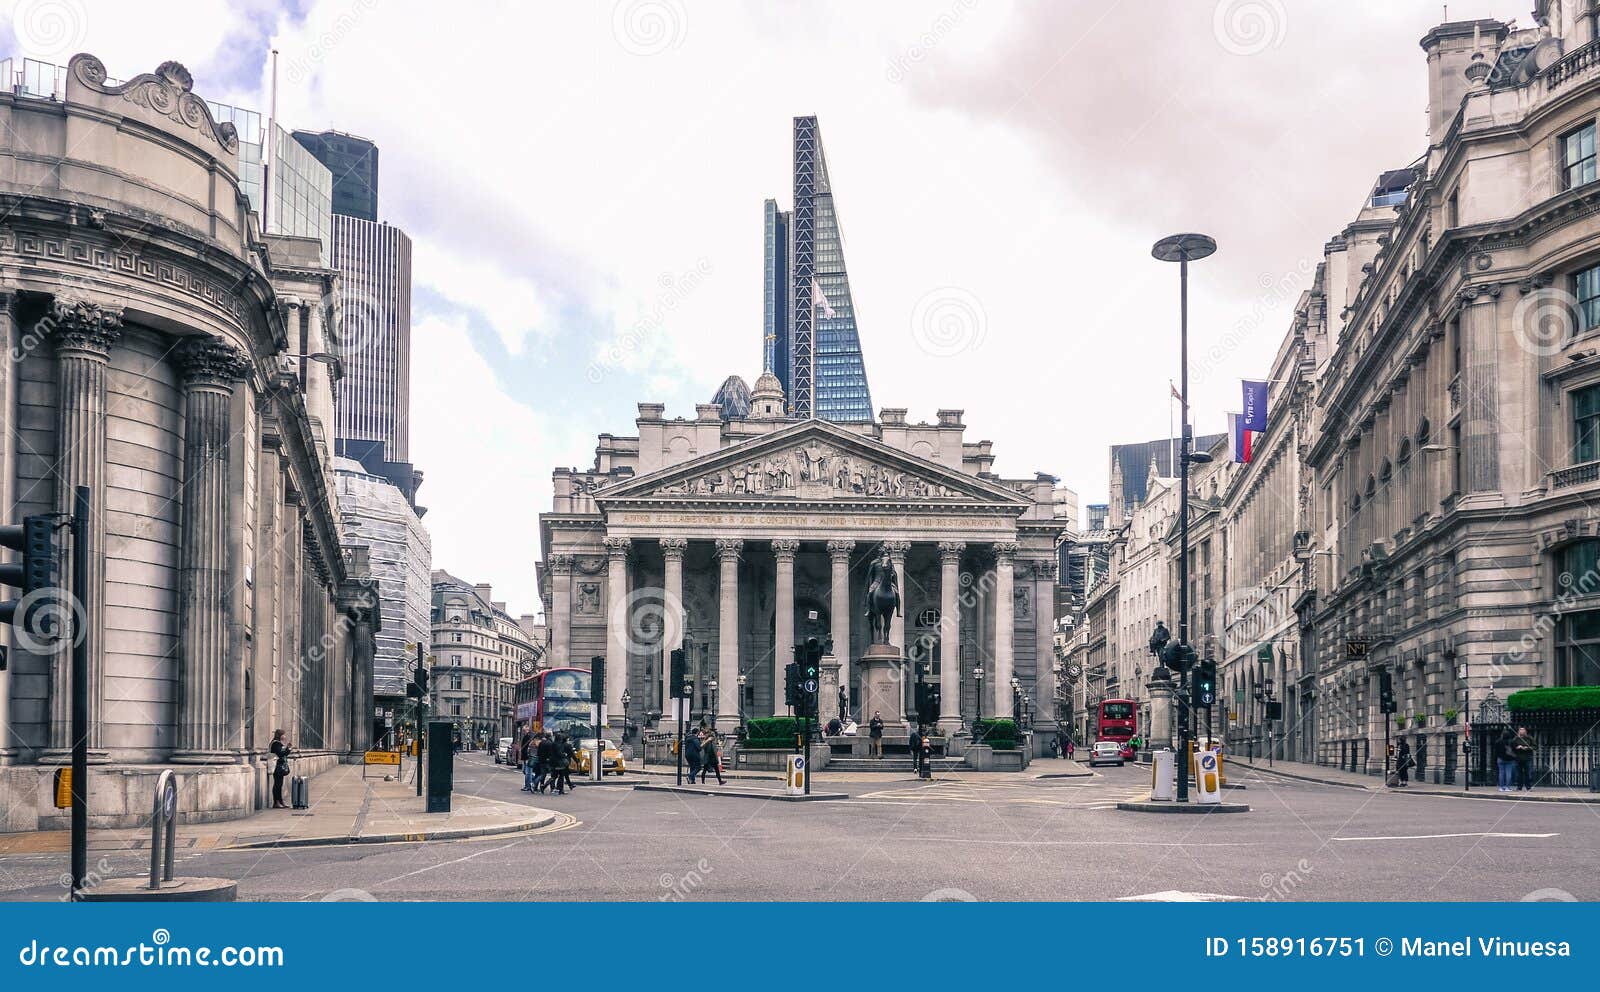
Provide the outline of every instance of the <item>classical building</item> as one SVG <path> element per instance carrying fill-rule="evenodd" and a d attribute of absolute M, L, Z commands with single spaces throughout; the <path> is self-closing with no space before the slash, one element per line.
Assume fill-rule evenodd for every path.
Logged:
<path fill-rule="evenodd" d="M 1069 522 L 1054 516 L 1054 478 L 1003 479 L 994 473 L 991 441 L 965 441 L 960 410 L 941 410 L 936 423 L 908 423 L 902 409 L 884 409 L 877 421 L 847 424 L 785 417 L 782 390 L 774 375 L 764 372 L 751 392 L 751 417 L 727 420 L 716 405 L 701 405 L 695 419 L 667 419 L 660 404 L 640 404 L 634 437 L 601 434 L 593 467 L 554 471 L 554 507 L 541 517 L 540 581 L 550 628 L 552 665 L 587 667 L 594 656 L 606 659 L 608 701 L 616 720 L 625 687 L 634 701 L 633 712 L 661 712 L 665 689 L 664 656 L 682 645 L 696 682 L 695 715 L 709 713 L 726 729 L 745 716 L 785 713 L 781 672 L 797 640 L 830 639 L 856 718 L 862 701 L 858 661 L 870 642 L 862 602 L 866 565 L 887 553 L 900 579 L 904 608 L 893 624 L 891 642 L 902 647 L 908 662 L 927 662 L 943 693 L 942 726 L 952 732 L 978 713 L 980 668 L 984 716 L 1011 714 L 1013 676 L 1030 699 L 1050 700 L 1056 544 Z M 882 714 L 899 723 L 912 706 L 912 684 L 901 672 L 902 711 Z M 1045 726 L 1054 720 L 1049 707 L 1034 705 Z M 824 713 L 838 709 L 825 692 Z"/>
<path fill-rule="evenodd" d="M 322 266 L 318 241 L 262 235 L 239 179 L 240 141 L 232 123 L 218 124 L 175 61 L 114 85 L 98 58 L 78 54 L 53 100 L 8 87 L 0 97 L 0 421 L 0 504 L 8 519 L 67 510 L 78 486 L 90 492 L 88 604 L 76 609 L 89 640 L 90 814 L 96 825 L 145 824 L 159 771 L 177 770 L 183 819 L 208 820 L 248 814 L 267 801 L 267 747 L 274 727 L 287 730 L 307 775 L 362 750 L 370 740 L 372 635 L 377 593 L 342 554 L 328 443 L 339 364 L 303 358 L 338 351 L 337 273 Z M 70 751 L 70 649 L 23 624 L 4 629 L 10 665 L 0 675 L 0 829 L 29 830 L 66 824 L 49 799 L 49 777 Z M 63 557 L 62 586 L 71 589 L 70 557 Z"/>
<path fill-rule="evenodd" d="M 543 665 L 547 649 L 543 627 L 534 616 L 511 617 L 504 602 L 494 601 L 490 584 L 470 584 L 442 570 L 432 571 L 432 599 L 430 665 L 431 711 L 436 717 L 452 721 L 463 740 L 492 740 L 514 734 L 514 691 L 516 682 L 533 674 Z"/>

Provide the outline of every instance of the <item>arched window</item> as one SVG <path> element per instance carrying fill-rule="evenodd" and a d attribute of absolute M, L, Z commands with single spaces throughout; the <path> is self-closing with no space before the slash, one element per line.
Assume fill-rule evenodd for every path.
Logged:
<path fill-rule="evenodd" d="M 1392 466 L 1386 458 L 1382 465 L 1379 478 L 1382 484 L 1387 487 L 1392 479 Z"/>
<path fill-rule="evenodd" d="M 1365 487 L 1365 494 L 1368 499 L 1374 497 L 1376 490 L 1376 482 L 1374 476 L 1369 475 Z"/>
<path fill-rule="evenodd" d="M 1397 453 L 1396 462 L 1402 465 L 1407 463 L 1411 456 L 1411 442 L 1409 438 L 1405 438 L 1401 440 Z"/>
<path fill-rule="evenodd" d="M 1425 416 L 1420 422 L 1416 432 L 1416 443 L 1419 447 L 1427 445 L 1431 437 L 1431 424 Z"/>

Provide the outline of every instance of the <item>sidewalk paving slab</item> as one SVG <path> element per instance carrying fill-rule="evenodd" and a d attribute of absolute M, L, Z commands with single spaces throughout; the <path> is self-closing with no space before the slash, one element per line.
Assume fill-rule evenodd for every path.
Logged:
<path fill-rule="evenodd" d="M 790 795 L 784 791 L 749 788 L 731 788 L 703 786 L 682 786 L 662 784 L 640 784 L 635 786 L 635 791 L 660 792 L 680 794 L 771 800 L 786 802 L 805 802 L 849 799 L 848 793 L 813 792 L 808 794 Z"/>
<path fill-rule="evenodd" d="M 1545 786 L 1522 792 L 1501 793 L 1491 786 L 1478 786 L 1471 789 L 1420 784 L 1391 788 L 1384 785 L 1380 777 L 1299 762 L 1277 761 L 1269 765 L 1233 756 L 1231 768 L 1251 770 L 1294 780 L 1379 793 L 1402 795 L 1419 795 L 1488 800 L 1600 805 L 1600 794 L 1576 789 L 1552 789 Z"/>

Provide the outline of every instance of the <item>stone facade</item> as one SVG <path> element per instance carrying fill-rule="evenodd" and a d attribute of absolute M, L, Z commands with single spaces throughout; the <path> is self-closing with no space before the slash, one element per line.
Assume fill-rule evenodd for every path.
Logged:
<path fill-rule="evenodd" d="M 89 609 L 78 609 L 90 644 L 90 823 L 133 826 L 147 819 L 155 777 L 164 768 L 177 768 L 184 820 L 208 820 L 248 814 L 266 803 L 266 749 L 273 728 L 282 726 L 301 751 L 300 774 L 310 774 L 365 747 L 369 713 L 374 590 L 347 567 L 340 549 L 328 446 L 338 367 L 293 357 L 338 345 L 337 274 L 320 267 L 314 245 L 261 236 L 236 178 L 237 134 L 214 120 L 177 62 L 113 86 L 97 58 L 79 54 L 68 66 L 63 100 L 0 94 L 0 336 L 1 503 L 8 519 L 66 510 L 77 485 L 91 491 Z M 49 648 L 7 628 L 10 663 L 0 680 L 0 830 L 65 826 L 48 799 L 50 774 L 70 753 L 70 645 Z"/>
<path fill-rule="evenodd" d="M 451 720 L 464 740 L 496 739 L 513 735 L 515 728 L 514 692 L 517 683 L 542 667 L 547 649 L 541 624 L 533 616 L 511 617 L 504 602 L 494 601 L 490 584 L 472 585 L 440 569 L 432 572 L 432 597 L 430 662 L 431 712 L 438 718 Z"/>
<path fill-rule="evenodd" d="M 663 711 L 666 655 L 682 645 L 698 691 L 691 710 L 731 729 L 740 718 L 785 712 L 781 672 L 795 642 L 812 636 L 831 641 L 857 719 L 862 699 L 859 660 L 870 642 L 861 605 L 866 564 L 886 552 L 900 577 L 903 607 L 890 636 L 909 662 L 928 661 L 944 697 L 942 726 L 953 732 L 978 712 L 976 668 L 983 668 L 984 716 L 1011 714 L 1013 676 L 1033 700 L 1051 699 L 1056 545 L 1068 522 L 1055 516 L 1053 477 L 1005 480 L 993 474 L 991 442 L 967 442 L 959 410 L 941 410 L 936 424 L 907 424 L 904 410 L 885 409 L 876 423 L 847 424 L 785 418 L 775 377 L 763 375 L 752 392 L 752 416 L 725 420 L 716 404 L 700 406 L 696 419 L 667 419 L 660 404 L 640 404 L 636 437 L 601 435 L 593 468 L 554 471 L 554 507 L 541 516 L 543 558 L 538 569 L 550 630 L 551 665 L 587 667 L 594 656 L 608 659 L 608 704 L 616 721 L 624 688 L 631 693 L 633 713 Z M 911 679 L 899 673 L 903 709 L 884 718 L 900 722 L 912 707 Z M 1045 725 L 1054 722 L 1049 707 L 1036 707 Z M 821 701 L 825 717 L 838 709 L 832 699 Z M 713 712 L 710 683 L 719 687 Z"/>

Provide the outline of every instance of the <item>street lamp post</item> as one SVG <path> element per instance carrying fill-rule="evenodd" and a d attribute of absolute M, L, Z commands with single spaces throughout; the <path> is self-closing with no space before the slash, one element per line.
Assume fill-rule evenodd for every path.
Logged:
<path fill-rule="evenodd" d="M 623 725 L 622 740 L 624 744 L 628 743 L 630 729 L 629 716 L 628 717 L 631 700 L 631 693 L 629 689 L 624 688 L 621 697 L 624 721 Z"/>
<path fill-rule="evenodd" d="M 714 677 L 708 680 L 708 688 L 710 695 L 711 723 L 714 729 L 718 711 L 718 701 L 719 683 Z"/>
<path fill-rule="evenodd" d="M 1013 699 L 1013 711 L 1012 718 L 1015 729 L 1020 729 L 1021 719 L 1020 705 L 1021 701 L 1021 685 L 1019 679 L 1012 677 L 1010 681 L 1010 687 Z"/>
<path fill-rule="evenodd" d="M 1152 254 L 1157 260 L 1180 263 L 1180 364 L 1181 386 L 1180 472 L 1179 617 L 1178 641 L 1182 652 L 1187 652 L 1189 633 L 1189 474 L 1191 434 L 1188 398 L 1188 262 L 1207 258 L 1216 251 L 1216 242 L 1208 236 L 1185 232 L 1162 239 L 1153 246 Z M 1186 655 L 1180 668 L 1179 703 L 1179 762 L 1187 761 L 1189 746 L 1189 666 Z M 1177 802 L 1188 802 L 1188 776 L 1180 773 L 1177 777 Z"/>
<path fill-rule="evenodd" d="M 741 740 L 747 735 L 744 705 L 745 689 L 747 682 L 746 675 L 742 671 L 736 678 L 737 696 L 737 708 Z"/>

